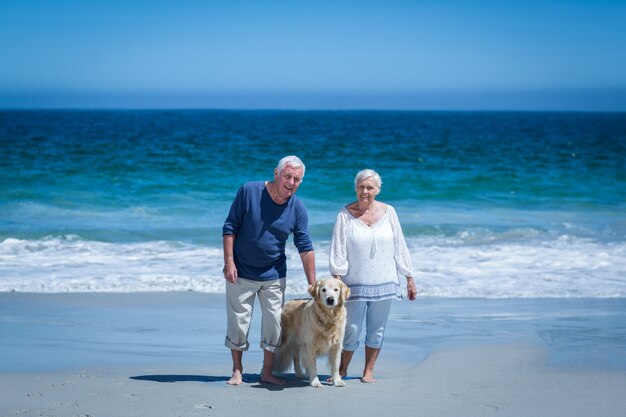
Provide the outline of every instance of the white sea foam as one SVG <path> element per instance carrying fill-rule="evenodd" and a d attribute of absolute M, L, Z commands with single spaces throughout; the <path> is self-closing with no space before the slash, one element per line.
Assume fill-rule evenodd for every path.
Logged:
<path fill-rule="evenodd" d="M 177 291 L 192 290 L 210 292 L 223 292 L 223 281 L 216 279 L 222 257 L 221 249 L 181 243 L 163 241 L 140 243 L 107 243 L 81 240 L 75 236 L 62 236 L 33 241 L 13 239 L 7 239 L 0 243 L 0 291 L 50 292 L 78 292 L 85 291 L 108 292 L 155 291 Z"/>
<path fill-rule="evenodd" d="M 507 298 L 542 297 L 589 297 L 593 298 L 614 297 L 626 297 L 626 243 L 599 243 L 588 239 L 574 238 L 565 235 L 551 241 L 534 241 L 530 243 L 499 243 L 476 246 L 467 246 L 448 244 L 414 246 L 412 252 L 416 272 L 415 277 L 423 295 L 431 296 Z"/>
<path fill-rule="evenodd" d="M 414 265 L 416 282 L 421 296 L 440 297 L 481 297 L 496 298 L 551 297 L 626 297 L 626 242 L 600 242 L 589 239 L 564 235 L 552 238 L 535 238 L 532 231 L 513 231 L 514 239 L 490 237 L 482 233 L 464 231 L 453 237 L 412 237 L 408 239 Z M 106 243 L 86 240 L 70 235 L 31 240 L 9 238 L 0 243 L 0 291 L 39 292 L 89 292 L 190 291 L 224 293 L 224 284 L 221 269 L 223 264 L 221 247 L 166 241 L 134 243 Z M 288 294 L 305 294 L 307 285 L 298 255 L 292 245 L 288 245 Z M 316 242 L 317 274 L 321 277 L 328 275 L 328 242 Z"/>

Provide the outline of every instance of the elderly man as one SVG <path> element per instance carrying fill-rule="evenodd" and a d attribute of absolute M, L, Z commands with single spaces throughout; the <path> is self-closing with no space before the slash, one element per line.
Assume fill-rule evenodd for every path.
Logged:
<path fill-rule="evenodd" d="M 272 375 L 274 353 L 280 342 L 281 332 L 280 320 L 284 298 L 287 273 L 285 247 L 288 236 L 293 233 L 293 241 L 299 252 L 308 283 L 315 283 L 315 260 L 312 243 L 308 230 L 308 218 L 305 206 L 295 195 L 304 177 L 305 166 L 297 156 L 288 156 L 281 159 L 274 171 L 273 181 L 249 182 L 240 187 L 223 226 L 224 272 L 226 283 L 227 313 L 227 333 L 224 345 L 232 350 L 233 372 L 228 384 L 241 385 L 243 372 L 242 355 L 249 346 L 247 339 L 255 297 L 258 295 L 262 313 L 261 346 L 264 352 L 264 359 L 260 381 L 281 386 L 285 381 Z"/>

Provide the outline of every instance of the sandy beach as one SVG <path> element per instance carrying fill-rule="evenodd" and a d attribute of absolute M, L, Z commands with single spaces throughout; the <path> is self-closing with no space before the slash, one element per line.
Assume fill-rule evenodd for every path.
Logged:
<path fill-rule="evenodd" d="M 292 380 L 283 388 L 258 383 L 256 374 L 248 374 L 242 387 L 226 386 L 227 366 L 195 367 L 88 369 L 72 372 L 36 373 L 4 373 L 0 376 L 3 404 L 0 409 L 3 416 L 224 416 L 236 414 L 270 416 L 312 416 L 328 413 L 335 415 L 454 416 L 622 416 L 625 408 L 626 376 L 624 372 L 571 371 L 547 369 L 542 363 L 542 351 L 522 345 L 469 347 L 438 351 L 419 363 L 394 363 L 387 358 L 380 364 L 379 383 L 365 384 L 351 377 L 345 388 L 326 387 L 319 389 L 310 388 L 305 382 Z"/>
<path fill-rule="evenodd" d="M 284 388 L 258 383 L 261 353 L 258 347 L 258 323 L 252 323 L 250 351 L 244 355 L 245 383 L 235 388 L 225 383 L 230 373 L 229 354 L 223 346 L 223 296 L 192 293 L 106 294 L 37 294 L 1 293 L 0 298 L 0 327 L 3 339 L 0 363 L 1 416 L 224 416 L 241 413 L 271 416 L 360 415 L 434 416 L 622 416 L 626 405 L 626 358 L 622 325 L 625 312 L 623 300 L 451 300 L 423 299 L 413 303 L 397 302 L 392 310 L 386 342 L 377 369 L 377 384 L 363 384 L 358 380 L 363 362 L 362 352 L 357 353 L 345 388 L 314 389 L 287 373 L 288 384 Z M 328 372 L 324 359 L 319 364 L 322 376 Z"/>

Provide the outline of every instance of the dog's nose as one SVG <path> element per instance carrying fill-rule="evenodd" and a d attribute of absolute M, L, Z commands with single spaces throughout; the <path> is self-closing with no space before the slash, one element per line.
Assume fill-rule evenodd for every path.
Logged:
<path fill-rule="evenodd" d="M 327 304 L 330 306 L 334 305 L 334 297 L 328 297 L 326 300 Z"/>

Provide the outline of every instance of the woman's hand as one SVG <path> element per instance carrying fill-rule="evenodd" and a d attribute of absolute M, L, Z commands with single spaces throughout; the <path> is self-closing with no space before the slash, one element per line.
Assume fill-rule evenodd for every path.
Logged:
<path fill-rule="evenodd" d="M 412 277 L 407 277 L 407 296 L 410 301 L 414 301 L 416 298 L 417 294 L 417 290 L 414 281 Z"/>

